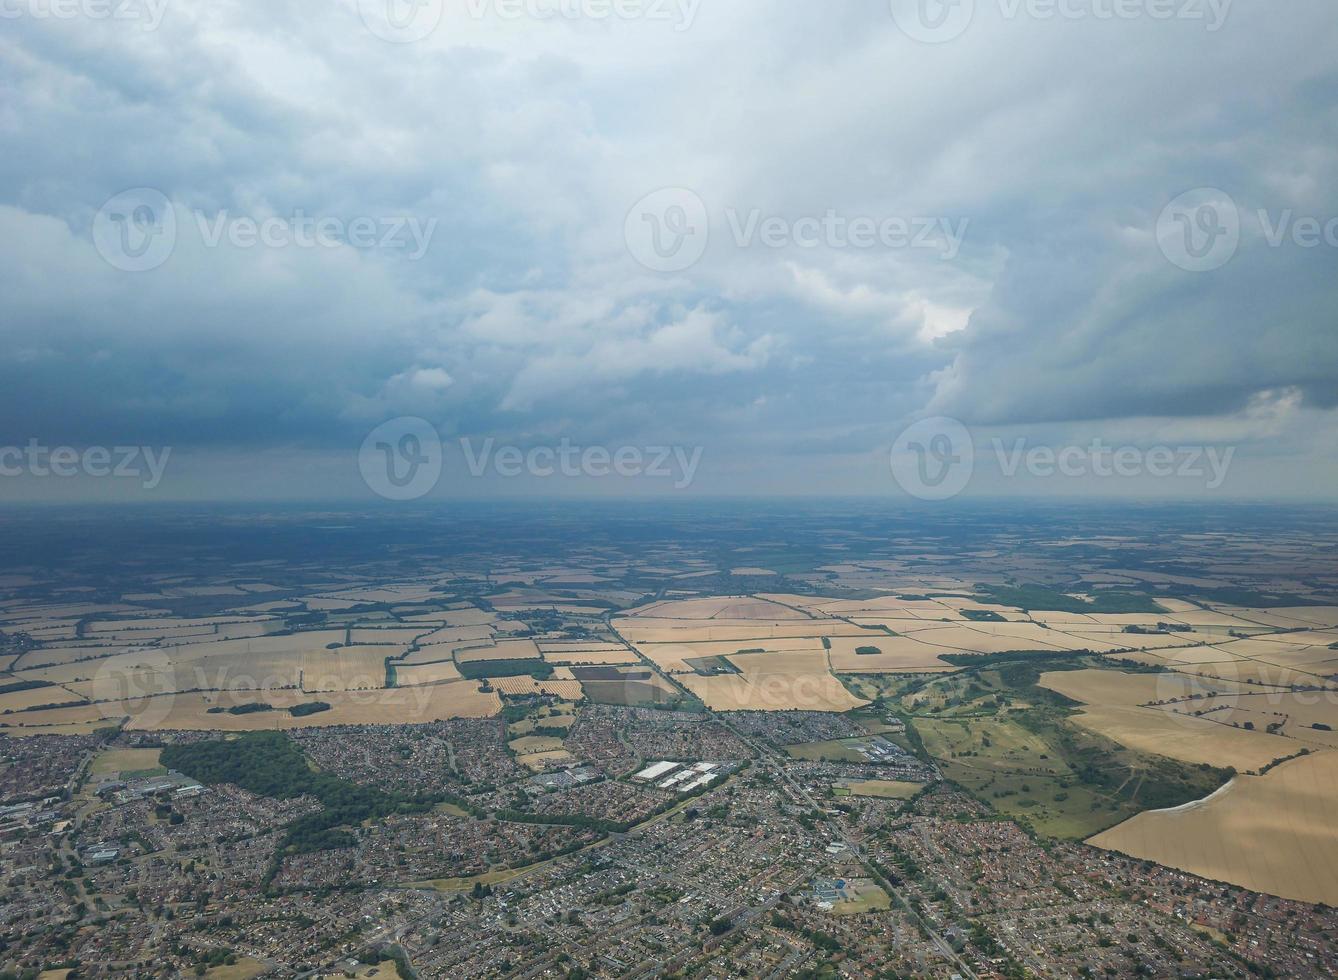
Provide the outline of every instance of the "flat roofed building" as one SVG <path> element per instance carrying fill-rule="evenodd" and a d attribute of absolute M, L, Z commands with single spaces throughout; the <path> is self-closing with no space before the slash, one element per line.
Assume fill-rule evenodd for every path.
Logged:
<path fill-rule="evenodd" d="M 662 761 L 653 764 L 635 774 L 633 778 L 640 780 L 652 781 L 671 772 L 679 767 L 680 763 L 669 761 Z"/>

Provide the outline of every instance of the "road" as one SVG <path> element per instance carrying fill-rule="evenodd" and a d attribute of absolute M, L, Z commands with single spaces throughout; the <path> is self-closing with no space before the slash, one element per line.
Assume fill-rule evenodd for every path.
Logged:
<path fill-rule="evenodd" d="M 848 832 L 840 820 L 827 813 L 812 797 L 805 788 L 791 777 L 786 767 L 769 747 L 756 743 L 714 712 L 710 712 L 713 717 L 746 743 L 750 745 L 762 760 L 788 784 L 813 810 L 824 815 L 825 820 L 834 837 L 843 842 L 872 878 L 882 887 L 911 915 L 944 955 L 956 964 L 963 977 L 975 979 L 977 976 L 971 968 L 943 937 L 917 912 L 901 892 L 872 866 L 863 855 L 858 843 Z"/>

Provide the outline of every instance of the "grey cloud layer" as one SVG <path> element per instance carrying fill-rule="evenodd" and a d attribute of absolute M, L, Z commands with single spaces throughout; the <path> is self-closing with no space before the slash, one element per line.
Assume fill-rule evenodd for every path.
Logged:
<path fill-rule="evenodd" d="M 1314 414 L 1338 406 L 1338 247 L 1268 246 L 1254 211 L 1338 217 L 1338 23 L 1327 0 L 1233 4 L 1220 31 L 1178 21 L 1033 21 L 980 2 L 972 28 L 947 45 L 920 45 L 898 30 L 885 5 L 703 4 L 688 31 L 652 21 L 599 24 L 472 19 L 450 4 L 441 29 L 417 44 L 388 44 L 367 33 L 351 0 L 315 17 L 298 2 L 169 5 L 158 30 L 99 20 L 10 19 L 0 40 L 0 122 L 8 151 L 0 157 L 0 442 L 165 442 L 188 447 L 355 447 L 369 426 L 400 413 L 426 416 L 445 432 L 523 440 L 570 432 L 581 439 L 701 442 L 759 457 L 758 472 L 783 472 L 787 456 L 873 453 L 919 413 L 952 414 L 973 425 L 1013 428 L 1059 423 L 1094 431 L 1130 420 L 1182 420 L 1202 438 L 1230 429 L 1245 439 L 1288 433 L 1298 459 L 1313 453 Z M 737 246 L 725 210 L 775 216 L 968 219 L 962 250 L 950 262 L 924 249 Z M 436 220 L 421 260 L 387 249 L 207 246 L 194 216 L 237 215 Z M 701 263 L 674 274 L 649 273 L 626 250 L 622 223 L 633 201 L 661 186 L 691 187 L 708 206 L 713 238 Z M 1245 215 L 1240 253 L 1219 271 L 1189 274 L 1162 257 L 1153 231 L 1164 203 L 1203 184 L 1226 189 Z M 181 217 L 175 250 L 161 269 L 125 274 L 100 259 L 89 235 L 94 213 L 110 195 L 138 185 L 161 189 Z"/>

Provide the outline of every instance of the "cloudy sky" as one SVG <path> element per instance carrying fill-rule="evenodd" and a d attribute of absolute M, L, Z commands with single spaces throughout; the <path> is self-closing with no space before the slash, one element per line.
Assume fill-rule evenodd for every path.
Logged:
<path fill-rule="evenodd" d="M 212 0 L 4 0 L 0 7 L 0 447 L 72 447 L 81 454 L 74 478 L 46 477 L 40 453 L 0 455 L 0 495 L 9 500 L 368 496 L 397 451 L 435 467 L 433 437 L 444 446 L 432 495 L 669 493 L 904 494 L 917 464 L 932 490 L 934 464 L 969 457 L 975 467 L 964 492 L 1332 497 L 1338 482 L 1338 25 L 1331 0 L 849 0 L 821 3 L 738 0 Z M 87 448 L 171 450 L 161 478 L 89 475 Z M 1069 449 L 1065 474 L 1017 452 Z M 1127 450 L 1121 475 L 1104 475 L 1105 448 Z M 607 475 L 590 448 L 622 455 L 622 471 Z M 1147 460 L 1158 446 L 1176 455 L 1169 476 Z"/>

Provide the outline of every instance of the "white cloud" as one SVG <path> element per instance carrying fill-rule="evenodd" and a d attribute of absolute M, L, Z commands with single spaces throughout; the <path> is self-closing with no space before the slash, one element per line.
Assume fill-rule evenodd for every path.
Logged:
<path fill-rule="evenodd" d="M 620 385 L 646 374 L 659 375 L 679 373 L 713 375 L 755 370 L 764 366 L 773 346 L 773 338 L 766 334 L 742 344 L 721 315 L 698 308 L 685 312 L 679 319 L 635 334 L 590 337 L 588 346 L 532 359 L 518 373 L 500 407 L 507 411 L 528 410 L 547 398 L 571 392 L 583 392 L 598 399 L 598 390 L 591 391 L 591 386 Z"/>

